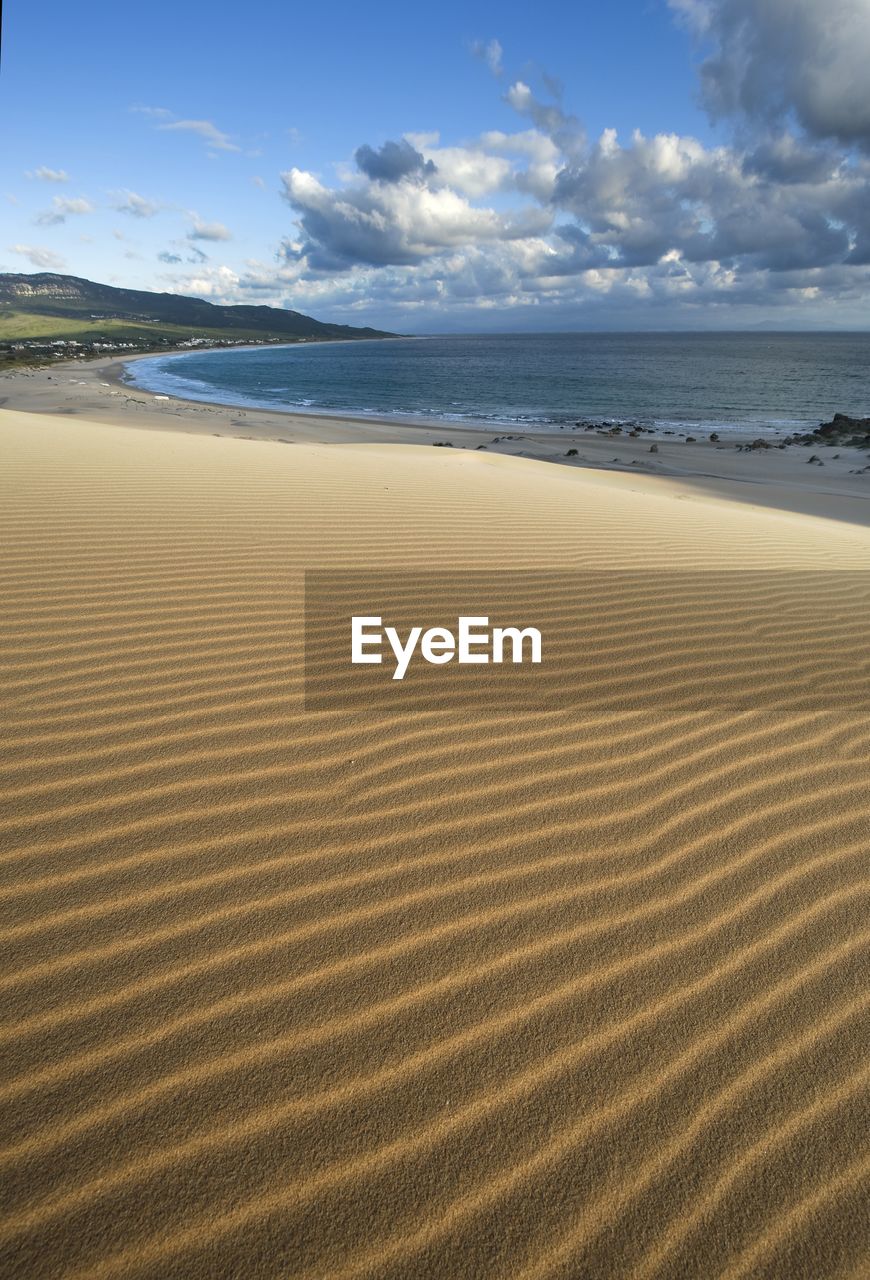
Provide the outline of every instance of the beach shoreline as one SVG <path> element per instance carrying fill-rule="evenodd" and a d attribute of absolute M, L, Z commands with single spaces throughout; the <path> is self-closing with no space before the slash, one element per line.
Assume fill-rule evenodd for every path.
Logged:
<path fill-rule="evenodd" d="M 0 408 L 155 430 L 297 444 L 403 444 L 487 452 L 582 469 L 623 472 L 682 481 L 688 493 L 870 526 L 870 474 L 865 451 L 845 446 L 825 450 L 824 466 L 806 464 L 816 451 L 795 447 L 755 451 L 738 450 L 746 436 L 722 432 L 719 439 L 689 441 L 660 432 L 633 437 L 579 428 L 528 432 L 463 426 L 442 422 L 254 409 L 214 402 L 195 401 L 134 387 L 125 378 L 125 366 L 147 356 L 120 357 L 115 354 L 93 360 L 60 362 L 51 366 L 0 373 Z"/>

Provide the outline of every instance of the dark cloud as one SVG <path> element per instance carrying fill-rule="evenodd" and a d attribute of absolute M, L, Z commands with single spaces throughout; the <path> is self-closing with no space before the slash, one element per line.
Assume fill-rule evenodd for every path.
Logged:
<path fill-rule="evenodd" d="M 743 172 L 776 183 L 789 184 L 796 183 L 817 184 L 834 178 L 842 163 L 839 153 L 829 148 L 803 145 L 791 134 L 784 133 L 767 137 L 755 144 L 743 157 Z"/>
<path fill-rule="evenodd" d="M 700 66 L 702 94 L 708 108 L 715 117 L 735 116 L 767 124 L 795 121 L 810 137 L 836 140 L 843 144 L 870 147 L 870 94 L 867 89 L 870 60 L 870 6 L 866 0 L 670 0 L 671 7 L 683 14 L 712 51 Z"/>
<path fill-rule="evenodd" d="M 565 167 L 557 176 L 553 203 L 576 218 L 575 229 L 560 228 L 560 235 L 574 246 L 567 263 L 615 268 L 652 266 L 673 252 L 690 261 L 727 263 L 730 269 L 778 271 L 850 261 L 862 229 L 870 220 L 870 184 L 859 169 L 843 169 L 838 158 L 796 147 L 760 148 L 747 157 L 726 147 L 710 151 L 694 140 L 666 134 L 649 139 L 637 133 L 629 146 L 621 147 L 613 134 L 606 134 L 580 164 Z"/>
<path fill-rule="evenodd" d="M 183 260 L 181 256 L 167 251 L 164 251 L 157 254 L 158 260 L 166 264 L 177 264 L 182 262 Z"/>
<path fill-rule="evenodd" d="M 360 171 L 373 181 L 396 183 L 406 178 L 415 177 L 424 179 L 437 173 L 436 166 L 431 160 L 427 161 L 405 138 L 398 142 L 388 140 L 380 148 L 375 149 L 366 144 L 359 147 L 355 153 L 355 160 Z"/>

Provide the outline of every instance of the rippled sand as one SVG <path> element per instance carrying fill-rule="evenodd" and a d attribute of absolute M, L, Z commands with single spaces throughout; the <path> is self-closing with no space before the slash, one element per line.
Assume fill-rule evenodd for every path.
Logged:
<path fill-rule="evenodd" d="M 3 741 L 0 786 L 2 1114 L 0 1268 L 13 1277 L 531 1278 L 858 1277 L 867 1257 L 868 797 L 868 529 L 711 498 L 671 479 L 576 470 L 483 453 L 371 445 L 282 444 L 157 433 L 0 412 L 0 524 Z M 312 710 L 303 707 L 303 570 L 426 572 L 434 568 L 612 574 L 599 618 L 579 634 L 567 696 L 519 716 L 496 700 L 445 703 L 431 674 L 409 701 Z M 743 605 L 733 569 L 774 573 L 768 626 Z M 663 571 L 687 573 L 697 604 L 675 610 L 660 587 Z M 594 655 L 596 698 L 573 699 Z M 711 643 L 721 622 L 739 633 L 734 644 Z M 554 588 L 546 615 L 557 625 L 564 606 Z"/>

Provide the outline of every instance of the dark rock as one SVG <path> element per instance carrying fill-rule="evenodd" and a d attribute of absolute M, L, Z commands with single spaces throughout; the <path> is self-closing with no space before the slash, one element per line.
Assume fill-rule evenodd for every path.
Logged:
<path fill-rule="evenodd" d="M 820 425 L 818 429 L 813 434 L 824 439 L 834 438 L 848 435 L 860 438 L 870 438 L 870 417 L 862 418 L 854 418 L 837 412 L 830 423 Z"/>

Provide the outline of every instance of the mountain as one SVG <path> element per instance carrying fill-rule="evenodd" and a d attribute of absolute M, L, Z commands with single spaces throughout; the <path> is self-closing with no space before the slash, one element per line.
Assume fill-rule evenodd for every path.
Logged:
<path fill-rule="evenodd" d="M 8 355 L 54 348 L 52 354 L 67 354 L 66 347 L 103 351 L 122 348 L 155 349 L 183 345 L 220 345 L 244 342 L 276 342 L 394 337 L 376 329 L 324 323 L 295 311 L 266 306 L 218 305 L 193 297 L 118 288 L 67 275 L 51 273 L 24 274 L 0 273 L 0 345 Z"/>

